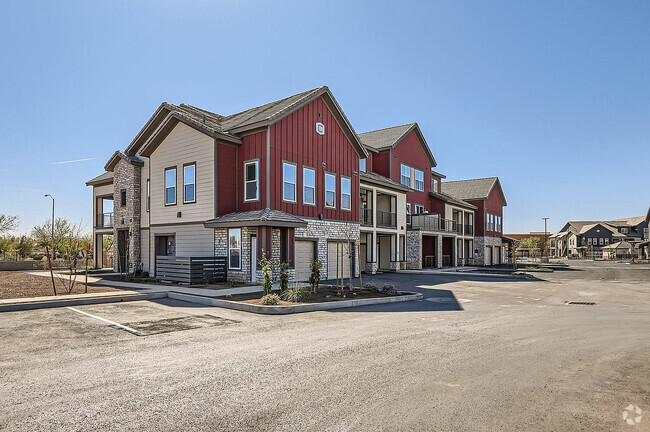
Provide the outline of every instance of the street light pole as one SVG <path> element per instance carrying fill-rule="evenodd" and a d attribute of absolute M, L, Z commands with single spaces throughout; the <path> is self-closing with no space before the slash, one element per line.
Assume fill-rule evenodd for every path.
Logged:
<path fill-rule="evenodd" d="M 544 248 L 546 252 L 546 260 L 547 264 L 549 262 L 548 258 L 547 231 L 547 220 L 550 218 L 546 217 L 541 218 L 544 220 Z"/>
<path fill-rule="evenodd" d="M 50 194 L 45 194 L 44 197 L 50 197 L 52 200 L 52 216 L 51 237 L 51 246 L 53 257 L 52 256 L 53 261 L 55 259 L 54 242 L 54 237 L 55 217 L 55 202 L 54 197 Z"/>

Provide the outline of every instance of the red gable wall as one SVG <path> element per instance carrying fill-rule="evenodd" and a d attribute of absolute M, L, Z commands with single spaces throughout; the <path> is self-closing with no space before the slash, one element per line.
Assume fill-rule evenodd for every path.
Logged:
<path fill-rule="evenodd" d="M 407 193 L 407 201 L 424 205 L 426 209 L 431 210 L 429 192 L 431 181 L 431 167 L 426 153 L 417 137 L 415 131 L 411 131 L 392 151 L 392 156 L 390 160 L 393 180 L 400 182 L 400 164 L 403 163 L 423 171 L 424 173 L 424 192 L 416 191 Z M 410 186 L 414 189 L 414 183 Z"/>
<path fill-rule="evenodd" d="M 322 98 L 318 99 L 286 117 L 271 126 L 271 197 L 270 208 L 281 210 L 300 216 L 315 217 L 322 213 L 325 218 L 358 221 L 359 179 L 354 173 L 358 169 L 359 157 Z M 282 161 L 297 162 L 297 204 L 282 202 Z M 303 165 L 316 169 L 316 206 L 307 206 L 302 204 L 302 169 Z M 336 195 L 336 209 L 325 209 L 324 204 L 324 175 L 325 171 L 337 174 Z M 352 211 L 341 210 L 341 174 L 351 178 L 352 187 L 351 194 Z M 315 124 L 318 120 L 325 125 L 325 136 L 316 133 Z"/>
<path fill-rule="evenodd" d="M 237 187 L 239 191 L 238 198 L 239 206 L 238 211 L 245 211 L 262 209 L 268 206 L 266 202 L 266 131 L 256 133 L 242 137 L 242 143 L 239 147 L 238 152 L 237 174 L 236 179 Z M 253 159 L 259 159 L 259 175 L 260 179 L 259 188 L 259 194 L 260 200 L 256 202 L 252 202 L 244 203 L 243 187 L 243 167 L 244 162 Z M 221 186 L 219 188 L 221 193 Z"/>
<path fill-rule="evenodd" d="M 486 200 L 476 201 L 467 201 L 478 207 L 476 214 L 476 235 L 481 236 L 501 236 L 503 232 L 487 231 L 485 228 L 487 224 L 486 214 L 489 213 L 501 217 L 501 222 L 503 226 L 503 204 L 500 194 L 495 186 Z"/>
<path fill-rule="evenodd" d="M 238 177 L 237 148 L 233 146 L 219 143 L 217 147 L 217 205 L 218 215 L 223 215 L 237 211 L 237 186 Z"/>

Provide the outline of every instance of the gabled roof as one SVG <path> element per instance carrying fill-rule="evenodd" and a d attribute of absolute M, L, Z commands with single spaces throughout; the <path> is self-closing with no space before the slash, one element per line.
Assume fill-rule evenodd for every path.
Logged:
<path fill-rule="evenodd" d="M 415 191 L 413 189 L 402 184 L 396 181 L 373 172 L 360 172 L 359 174 L 360 182 L 364 182 L 381 186 L 406 193 Z"/>
<path fill-rule="evenodd" d="M 113 171 L 114 168 L 121 159 L 135 166 L 144 166 L 144 161 L 138 157 L 133 155 L 129 155 L 121 151 L 116 151 L 111 157 L 104 167 L 106 171 Z"/>
<path fill-rule="evenodd" d="M 441 190 L 445 193 L 459 198 L 465 201 L 475 201 L 484 200 L 488 198 L 493 188 L 498 186 L 498 191 L 505 207 L 507 206 L 507 202 L 501 186 L 498 177 L 490 177 L 488 178 L 472 179 L 468 180 L 452 181 L 446 181 L 441 183 Z"/>
<path fill-rule="evenodd" d="M 637 216 L 639 217 L 624 218 L 605 222 L 612 226 L 619 227 L 633 227 L 638 225 L 642 223 L 647 219 L 643 216 Z"/>
<path fill-rule="evenodd" d="M 166 102 L 161 105 L 125 151 L 129 154 L 136 154 L 139 150 L 144 155 L 152 153 L 155 148 L 169 131 L 180 121 L 212 137 L 237 144 L 242 143 L 239 135 L 243 132 L 268 126 L 301 108 L 321 96 L 333 114 L 348 139 L 356 150 L 360 157 L 367 157 L 368 154 L 350 123 L 327 86 L 322 86 L 228 116 L 221 115 L 187 104 L 174 105 Z"/>
<path fill-rule="evenodd" d="M 613 243 L 609 245 L 601 247 L 603 248 L 601 249 L 630 249 L 633 247 L 632 246 L 629 242 L 625 241 L 618 241 L 620 242 Z"/>
<path fill-rule="evenodd" d="M 475 210 L 479 209 L 477 207 L 460 199 L 445 193 L 440 193 L 433 191 L 429 191 L 429 195 L 438 199 L 444 202 L 448 202 L 455 205 Z"/>
<path fill-rule="evenodd" d="M 266 208 L 265 209 L 231 213 L 203 222 L 206 228 L 230 227 L 253 226 L 293 227 L 307 227 L 307 222 L 293 215 L 283 211 Z"/>
<path fill-rule="evenodd" d="M 446 177 L 445 175 L 435 171 L 432 168 L 431 170 L 431 174 L 434 176 L 438 177 L 442 179 L 445 179 Z"/>
<path fill-rule="evenodd" d="M 403 125 L 397 126 L 367 132 L 359 134 L 359 138 L 365 147 L 378 151 L 382 151 L 394 148 L 412 131 L 414 130 L 429 160 L 429 162 L 433 167 L 437 166 L 435 159 L 417 123 L 411 123 Z"/>
<path fill-rule="evenodd" d="M 650 208 L 649 206 L 648 210 L 645 220 L 646 222 L 650 222 Z"/>
<path fill-rule="evenodd" d="M 113 179 L 114 175 L 113 172 L 106 172 L 86 182 L 87 187 L 88 186 L 98 186 L 104 184 L 109 184 L 113 183 Z"/>
<path fill-rule="evenodd" d="M 607 223 L 603 222 L 597 222 L 599 223 L 588 224 L 584 224 L 580 229 L 578 233 L 580 235 L 582 235 L 586 233 L 592 229 L 598 226 L 599 226 L 609 231 L 613 234 L 614 237 L 624 237 L 626 236 L 620 233 L 614 228 L 608 225 Z"/>

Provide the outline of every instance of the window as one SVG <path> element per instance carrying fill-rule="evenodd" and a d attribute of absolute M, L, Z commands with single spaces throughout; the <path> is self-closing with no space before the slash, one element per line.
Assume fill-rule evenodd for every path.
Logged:
<path fill-rule="evenodd" d="M 359 161 L 359 171 L 364 172 L 366 172 L 367 168 L 366 167 L 367 159 L 365 158 L 361 158 Z"/>
<path fill-rule="evenodd" d="M 435 192 L 438 192 L 438 180 L 432 177 L 431 182 L 431 190 Z"/>
<path fill-rule="evenodd" d="M 303 204 L 308 205 L 315 205 L 315 170 L 307 167 L 303 167 Z"/>
<path fill-rule="evenodd" d="M 605 245 L 609 245 L 609 238 L 605 238 L 605 239 L 604 242 L 605 240 Z"/>
<path fill-rule="evenodd" d="M 621 231 L 620 232 L 624 234 L 627 234 L 628 232 L 628 228 L 621 228 Z"/>
<path fill-rule="evenodd" d="M 351 179 L 341 176 L 341 209 L 347 210 L 351 210 Z"/>
<path fill-rule="evenodd" d="M 415 189 L 420 191 L 424 191 L 424 172 L 420 170 L 414 169 L 415 175 Z"/>
<path fill-rule="evenodd" d="M 120 203 L 121 207 L 125 207 L 127 203 L 127 200 L 126 189 L 122 189 L 120 192 Z"/>
<path fill-rule="evenodd" d="M 297 177 L 296 172 L 297 172 L 296 165 L 287 162 L 283 162 L 283 201 L 296 202 L 296 181 Z"/>
<path fill-rule="evenodd" d="M 487 224 L 486 222 L 487 227 L 487 231 L 491 231 L 491 216 L 490 214 L 486 214 L 487 220 Z"/>
<path fill-rule="evenodd" d="M 228 248 L 229 252 L 229 269 L 241 269 L 241 228 L 235 228 L 233 229 L 229 229 L 229 244 Z"/>
<path fill-rule="evenodd" d="M 254 201 L 259 200 L 259 161 L 250 161 L 244 163 L 244 201 Z"/>
<path fill-rule="evenodd" d="M 604 238 L 600 238 L 599 241 L 599 245 L 603 245 L 604 243 Z"/>
<path fill-rule="evenodd" d="M 146 186 L 146 211 L 149 212 L 150 210 L 150 181 L 151 180 L 147 179 Z"/>
<path fill-rule="evenodd" d="M 167 168 L 165 171 L 165 205 L 172 205 L 176 204 L 176 168 Z"/>
<path fill-rule="evenodd" d="M 195 162 L 190 164 L 184 165 L 183 170 L 184 197 L 184 203 L 191 203 L 196 201 L 196 192 L 195 187 L 196 181 L 195 176 L 196 170 L 196 166 Z"/>
<path fill-rule="evenodd" d="M 591 245 L 592 245 L 592 238 L 588 238 L 588 244 Z"/>
<path fill-rule="evenodd" d="M 415 212 L 413 213 L 417 214 L 421 214 L 425 213 L 425 208 L 423 205 L 419 204 L 415 204 L 414 208 Z"/>
<path fill-rule="evenodd" d="M 412 211 L 411 203 L 407 202 L 406 205 L 406 220 L 407 224 L 410 224 L 411 222 L 411 209 Z"/>
<path fill-rule="evenodd" d="M 411 168 L 403 164 L 401 164 L 401 183 L 406 186 L 411 187 Z"/>
<path fill-rule="evenodd" d="M 332 208 L 336 208 L 336 202 L 335 198 L 336 194 L 336 175 L 329 173 L 325 173 L 325 207 Z"/>

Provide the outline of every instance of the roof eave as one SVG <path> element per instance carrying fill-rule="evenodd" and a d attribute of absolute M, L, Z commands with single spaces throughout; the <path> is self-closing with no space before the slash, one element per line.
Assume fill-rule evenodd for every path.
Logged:
<path fill-rule="evenodd" d="M 283 227 L 294 228 L 303 227 L 307 227 L 307 222 L 276 221 L 261 219 L 257 220 L 247 220 L 225 221 L 217 221 L 213 220 L 204 222 L 204 228 L 224 228 L 243 227 L 260 226 Z"/>

